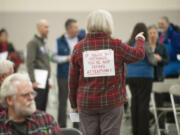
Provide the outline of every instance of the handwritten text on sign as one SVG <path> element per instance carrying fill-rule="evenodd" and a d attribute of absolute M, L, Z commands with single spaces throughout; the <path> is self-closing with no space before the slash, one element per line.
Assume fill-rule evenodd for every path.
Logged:
<path fill-rule="evenodd" d="M 114 60 L 114 51 L 111 49 L 107 49 L 109 50 L 101 50 L 91 51 L 87 51 L 83 52 L 83 59 L 84 73 L 84 77 L 96 77 L 109 76 L 113 76 L 115 75 Z"/>

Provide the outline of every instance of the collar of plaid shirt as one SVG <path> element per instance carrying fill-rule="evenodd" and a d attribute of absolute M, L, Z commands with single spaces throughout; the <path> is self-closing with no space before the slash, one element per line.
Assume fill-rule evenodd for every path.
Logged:
<path fill-rule="evenodd" d="M 1 111 L 3 112 L 0 113 L 0 124 L 1 122 L 7 124 L 11 121 L 8 117 L 7 109 L 6 111 L 5 109 Z M 25 119 L 28 121 L 30 121 L 35 123 L 35 120 L 33 120 L 32 116 L 30 116 Z"/>
<path fill-rule="evenodd" d="M 101 32 L 95 32 L 93 33 L 88 33 L 85 38 L 88 39 L 93 39 L 104 38 L 107 39 L 105 38 L 109 38 L 111 37 L 106 34 Z"/>

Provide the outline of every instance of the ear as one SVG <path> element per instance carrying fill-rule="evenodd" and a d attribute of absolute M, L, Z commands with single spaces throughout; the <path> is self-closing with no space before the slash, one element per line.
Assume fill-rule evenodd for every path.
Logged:
<path fill-rule="evenodd" d="M 6 99 L 5 99 L 9 107 L 10 106 L 14 106 L 14 101 L 13 97 L 6 97 Z"/>

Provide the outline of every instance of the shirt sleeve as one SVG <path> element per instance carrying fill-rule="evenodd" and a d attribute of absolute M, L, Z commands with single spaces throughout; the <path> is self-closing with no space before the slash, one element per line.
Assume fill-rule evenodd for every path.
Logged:
<path fill-rule="evenodd" d="M 27 50 L 26 48 L 27 54 L 26 64 L 29 76 L 32 82 L 35 82 L 34 69 L 36 67 L 34 67 L 36 59 L 37 51 L 37 44 L 35 42 L 31 41 L 27 44 Z"/>
<path fill-rule="evenodd" d="M 67 56 L 64 56 L 58 55 L 58 49 L 57 42 L 54 46 L 54 48 L 52 54 L 52 61 L 56 63 L 63 64 L 61 63 L 66 63 L 67 61 Z"/>
<path fill-rule="evenodd" d="M 77 63 L 75 58 L 77 58 L 76 55 L 76 49 L 73 50 L 73 51 L 71 60 L 69 68 L 69 75 L 68 79 L 69 79 L 68 83 L 69 89 L 69 97 L 72 109 L 73 108 L 77 108 L 77 91 L 79 79 L 80 72 L 79 69 L 80 69 L 78 64 Z"/>
<path fill-rule="evenodd" d="M 169 64 L 170 59 L 169 56 L 169 55 L 165 47 L 163 46 L 165 45 L 161 45 L 161 49 L 163 50 L 163 55 L 161 56 L 162 58 L 163 59 L 159 62 L 157 63 L 162 66 Z"/>
<path fill-rule="evenodd" d="M 124 61 L 124 62 L 128 64 L 136 62 L 141 60 L 144 59 L 145 53 L 145 43 L 144 41 L 140 36 L 136 42 L 135 41 L 135 45 L 136 46 L 132 47 L 124 43 L 120 43 L 118 51 L 118 55 L 120 55 Z"/>
<path fill-rule="evenodd" d="M 51 124 L 50 128 L 51 126 L 51 130 L 50 134 L 53 135 L 62 135 L 62 133 L 59 125 L 54 119 L 52 116 L 47 116 L 49 117 L 48 120 L 50 122 L 48 122 L 50 126 Z"/>

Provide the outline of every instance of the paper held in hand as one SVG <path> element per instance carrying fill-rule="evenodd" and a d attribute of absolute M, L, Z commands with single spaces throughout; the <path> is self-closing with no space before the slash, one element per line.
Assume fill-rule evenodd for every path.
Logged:
<path fill-rule="evenodd" d="M 6 60 L 8 56 L 8 52 L 4 52 L 0 53 L 0 60 Z"/>
<path fill-rule="evenodd" d="M 108 49 L 104 50 L 88 51 L 83 52 L 83 63 L 84 73 L 84 77 L 96 77 L 111 76 L 115 76 L 114 55 L 114 51 L 111 49 Z"/>
<path fill-rule="evenodd" d="M 79 115 L 78 113 L 70 113 L 70 118 L 72 122 L 80 122 Z"/>
<path fill-rule="evenodd" d="M 35 69 L 34 71 L 35 79 L 38 84 L 38 88 L 43 89 L 47 88 L 46 87 L 46 85 L 48 77 L 48 71 L 46 70 L 39 69 Z"/>
<path fill-rule="evenodd" d="M 177 60 L 180 61 L 180 54 L 177 54 Z"/>

